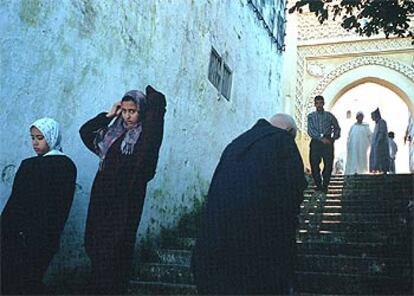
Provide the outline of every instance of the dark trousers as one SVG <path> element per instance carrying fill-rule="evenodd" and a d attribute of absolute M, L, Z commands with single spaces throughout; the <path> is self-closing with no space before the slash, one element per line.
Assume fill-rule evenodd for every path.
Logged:
<path fill-rule="evenodd" d="M 312 175 L 316 186 L 321 188 L 321 186 L 326 187 L 329 185 L 330 180 L 333 166 L 334 150 L 334 144 L 324 144 L 320 141 L 316 140 L 311 140 L 310 147 L 310 162 Z M 320 166 L 321 160 L 323 160 L 324 166 L 322 173 L 323 181 L 320 173 Z"/>

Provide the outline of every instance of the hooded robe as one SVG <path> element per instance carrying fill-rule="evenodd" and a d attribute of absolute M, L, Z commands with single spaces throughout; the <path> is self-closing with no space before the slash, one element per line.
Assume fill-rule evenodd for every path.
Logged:
<path fill-rule="evenodd" d="M 370 154 L 370 164 L 369 168 L 371 172 L 374 171 L 378 171 L 385 172 L 389 171 L 389 155 L 388 132 L 387 125 L 386 121 L 382 119 L 378 108 L 373 112 L 371 114 L 376 123 L 372 137 L 371 147 Z"/>
<path fill-rule="evenodd" d="M 204 294 L 277 294 L 287 292 L 293 285 L 295 246 L 295 232 L 300 203 L 303 199 L 303 191 L 306 185 L 303 164 L 293 137 L 287 131 L 273 126 L 262 118 L 249 130 L 237 138 L 224 150 L 212 180 L 203 214 L 201 227 L 192 258 L 192 265 L 198 292 Z"/>

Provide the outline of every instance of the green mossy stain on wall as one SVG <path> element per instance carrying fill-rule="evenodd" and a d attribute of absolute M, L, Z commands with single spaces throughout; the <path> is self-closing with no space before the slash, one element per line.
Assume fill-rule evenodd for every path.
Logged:
<path fill-rule="evenodd" d="M 80 34 L 82 37 L 86 37 L 90 35 L 95 29 L 95 26 L 97 13 L 90 0 L 81 0 L 80 7 L 79 7 L 81 11 L 82 15 L 82 17 L 80 29 Z"/>
<path fill-rule="evenodd" d="M 19 16 L 21 20 L 22 21 L 28 25 L 33 27 L 39 25 L 40 21 L 41 23 L 42 7 L 43 5 L 41 0 L 22 0 L 21 3 L 20 9 Z"/>
<path fill-rule="evenodd" d="M 152 199 L 157 200 L 157 201 L 162 200 L 165 195 L 165 194 L 162 189 L 156 188 L 158 189 L 155 189 L 151 197 Z"/>
<path fill-rule="evenodd" d="M 153 3 L 153 5 L 151 5 L 149 12 L 150 13 L 151 27 L 151 35 L 155 34 L 156 28 L 157 10 L 157 8 L 156 3 Z"/>
<path fill-rule="evenodd" d="M 74 81 L 66 81 L 64 84 L 61 98 L 59 98 L 59 106 L 58 110 L 60 110 L 59 115 L 60 121 L 63 126 L 69 126 L 72 124 L 74 116 L 76 115 L 79 104 L 76 97 L 75 97 L 74 93 L 76 93 Z"/>

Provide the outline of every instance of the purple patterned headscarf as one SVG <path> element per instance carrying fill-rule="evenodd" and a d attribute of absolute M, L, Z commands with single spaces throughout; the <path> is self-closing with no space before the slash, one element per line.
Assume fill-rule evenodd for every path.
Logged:
<path fill-rule="evenodd" d="M 102 164 L 110 147 L 116 140 L 125 135 L 122 141 L 121 146 L 121 154 L 128 155 L 132 154 L 136 143 L 139 139 L 140 135 L 142 131 L 142 126 L 141 121 L 143 117 L 145 112 L 146 102 L 146 97 L 144 93 L 138 90 L 130 90 L 123 96 L 123 100 L 127 97 L 131 99 L 139 106 L 140 122 L 138 122 L 137 126 L 127 130 L 124 126 L 124 121 L 122 116 L 118 116 L 113 123 L 109 127 L 105 127 L 99 130 L 96 136 L 94 141 L 96 150 L 101 159 L 100 168 L 102 168 Z"/>

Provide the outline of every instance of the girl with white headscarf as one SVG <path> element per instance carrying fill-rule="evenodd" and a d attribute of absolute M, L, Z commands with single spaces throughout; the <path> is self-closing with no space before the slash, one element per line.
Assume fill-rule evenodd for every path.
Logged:
<path fill-rule="evenodd" d="M 23 160 L 17 171 L 13 184 L 12 191 L 1 217 L 1 294 L 43 294 L 47 293 L 42 281 L 49 264 L 59 247 L 60 237 L 67 219 L 73 199 L 77 170 L 72 160 L 62 152 L 59 124 L 52 118 L 43 118 L 34 122 L 30 127 L 33 148 L 37 156 Z"/>
<path fill-rule="evenodd" d="M 32 138 L 32 143 L 35 151 L 38 152 L 39 150 L 36 145 L 41 145 L 39 139 L 43 139 L 47 144 L 45 153 L 40 155 L 44 156 L 51 155 L 65 155 L 62 153 L 61 140 L 61 135 L 59 127 L 59 123 L 53 119 L 45 117 L 35 121 L 31 126 Z"/>

